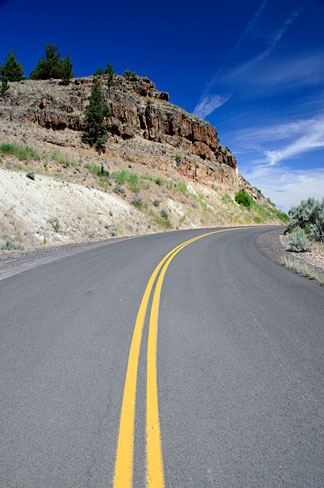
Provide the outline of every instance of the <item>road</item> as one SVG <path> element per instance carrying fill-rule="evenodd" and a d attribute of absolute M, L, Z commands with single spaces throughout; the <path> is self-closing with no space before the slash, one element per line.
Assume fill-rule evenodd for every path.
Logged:
<path fill-rule="evenodd" d="M 4 488 L 205 488 L 316 488 L 324 488 L 324 288 L 290 272 L 260 255 L 253 242 L 262 228 L 220 230 L 215 229 L 172 232 L 120 241 L 46 264 L 0 281 L 0 341 L 1 395 L 0 486 Z"/>

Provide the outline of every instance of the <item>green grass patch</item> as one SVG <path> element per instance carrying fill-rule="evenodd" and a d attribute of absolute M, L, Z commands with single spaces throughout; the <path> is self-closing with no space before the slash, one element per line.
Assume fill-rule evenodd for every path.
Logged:
<path fill-rule="evenodd" d="M 57 149 L 55 149 L 51 154 L 51 159 L 56 161 L 57 162 L 61 165 L 65 165 L 67 167 L 73 166 L 75 165 L 75 161 L 71 160 L 69 160 L 63 152 Z"/>
<path fill-rule="evenodd" d="M 135 174 L 126 170 L 121 170 L 114 173 L 113 176 L 117 184 L 121 185 L 126 183 L 130 191 L 134 193 L 138 193 L 140 189 L 140 187 L 138 175 Z"/>
<path fill-rule="evenodd" d="M 99 166 L 92 164 L 88 164 L 87 167 L 88 171 L 92 174 L 100 178 L 108 178 L 110 173 L 109 172 L 109 171 L 104 169 L 103 165 Z"/>
<path fill-rule="evenodd" d="M 164 184 L 165 183 L 163 179 L 160 177 L 156 178 L 155 177 L 154 182 L 159 186 L 160 186 Z"/>
<path fill-rule="evenodd" d="M 0 146 L 0 155 L 3 156 L 13 155 L 17 157 L 20 161 L 38 160 L 40 159 L 40 155 L 35 149 L 28 146 L 25 146 L 18 143 L 2 143 Z"/>
<path fill-rule="evenodd" d="M 225 193 L 225 194 L 221 196 L 221 201 L 226 204 L 234 204 L 234 202 L 232 198 L 229 194 Z"/>

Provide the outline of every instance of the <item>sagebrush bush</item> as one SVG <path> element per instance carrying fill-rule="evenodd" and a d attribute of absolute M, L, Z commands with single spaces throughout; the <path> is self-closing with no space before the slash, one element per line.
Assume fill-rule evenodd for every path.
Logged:
<path fill-rule="evenodd" d="M 139 209 L 143 207 L 143 201 L 141 196 L 137 195 L 135 196 L 134 196 L 132 200 L 132 204 L 137 208 L 139 208 Z"/>
<path fill-rule="evenodd" d="M 23 246 L 16 242 L 12 241 L 8 239 L 0 244 L 0 249 L 5 250 L 22 250 L 24 249 Z"/>
<path fill-rule="evenodd" d="M 299 252 L 304 252 L 309 250 L 309 242 L 303 229 L 298 229 L 295 233 L 291 234 L 288 241 L 290 251 Z"/>
<path fill-rule="evenodd" d="M 286 228 L 285 233 L 290 232 L 296 228 L 301 228 L 311 237 L 319 241 L 324 242 L 324 197 L 321 202 L 313 198 L 309 198 L 306 200 L 301 201 L 300 205 L 291 208 L 288 213 L 291 219 Z"/>

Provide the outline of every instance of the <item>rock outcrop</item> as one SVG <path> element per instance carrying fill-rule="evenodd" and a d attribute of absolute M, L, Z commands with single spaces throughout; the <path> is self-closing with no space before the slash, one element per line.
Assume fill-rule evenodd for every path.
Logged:
<path fill-rule="evenodd" d="M 107 118 L 107 126 L 111 134 L 115 135 L 124 140 L 139 136 L 147 140 L 159 143 L 164 143 L 197 156 L 203 160 L 227 165 L 234 169 L 237 165 L 235 157 L 227 151 L 219 143 L 216 129 L 208 123 L 170 103 L 168 93 L 158 91 L 152 81 L 145 77 L 133 76 L 126 80 L 123 76 L 117 76 L 113 87 L 109 90 L 105 84 L 105 76 L 101 76 L 101 81 L 107 101 L 111 108 L 112 115 Z M 75 79 L 71 85 L 67 87 L 62 86 L 58 80 L 40 81 L 30 80 L 12 84 L 10 91 L 1 104 L 6 104 L 6 110 L 0 106 L 1 115 L 22 120 L 28 120 L 48 129 L 81 131 L 83 127 L 83 112 L 88 102 L 91 87 L 92 77 Z"/>

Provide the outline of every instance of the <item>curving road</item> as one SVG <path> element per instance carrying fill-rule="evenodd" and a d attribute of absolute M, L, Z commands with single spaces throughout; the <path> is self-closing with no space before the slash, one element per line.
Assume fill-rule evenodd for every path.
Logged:
<path fill-rule="evenodd" d="M 256 236 L 265 228 L 181 231 L 124 240 L 49 263 L 0 281 L 0 354 L 1 376 L 0 486 L 4 488 L 133 488 L 265 488 L 324 488 L 324 288 L 290 272 L 262 256 L 253 245 Z M 182 243 L 211 232 L 181 247 Z"/>

